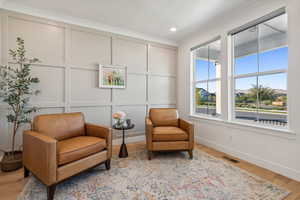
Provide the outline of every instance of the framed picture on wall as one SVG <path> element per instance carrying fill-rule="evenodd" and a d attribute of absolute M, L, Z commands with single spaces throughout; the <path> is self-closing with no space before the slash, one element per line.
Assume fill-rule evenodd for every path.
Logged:
<path fill-rule="evenodd" d="M 99 68 L 99 87 L 102 88 L 118 88 L 122 89 L 126 88 L 127 74 L 127 67 L 123 66 L 102 65 L 101 65 L 100 63 Z"/>

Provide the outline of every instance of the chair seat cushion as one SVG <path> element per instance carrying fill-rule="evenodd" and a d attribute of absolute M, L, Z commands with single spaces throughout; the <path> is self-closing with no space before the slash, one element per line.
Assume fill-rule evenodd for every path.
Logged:
<path fill-rule="evenodd" d="M 181 141 L 188 140 L 188 134 L 183 130 L 177 127 L 170 127 L 165 126 L 161 127 L 155 127 L 153 130 L 153 141 Z"/>
<path fill-rule="evenodd" d="M 93 154 L 101 151 L 106 148 L 106 143 L 105 139 L 89 136 L 77 136 L 79 137 L 75 137 L 59 141 L 58 144 L 58 165 L 61 165 L 69 163 L 75 161 Z"/>

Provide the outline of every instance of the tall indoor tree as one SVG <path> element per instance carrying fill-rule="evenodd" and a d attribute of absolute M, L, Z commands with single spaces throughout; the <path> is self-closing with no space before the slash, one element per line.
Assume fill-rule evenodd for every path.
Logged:
<path fill-rule="evenodd" d="M 10 153 L 12 159 L 14 158 L 15 148 L 15 143 L 16 135 L 21 125 L 27 123 L 31 123 L 31 113 L 36 112 L 37 108 L 28 104 L 32 95 L 36 95 L 40 92 L 32 88 L 33 84 L 39 83 L 39 78 L 31 76 L 31 64 L 39 62 L 37 58 L 28 59 L 25 55 L 26 52 L 23 39 L 18 37 L 16 49 L 9 50 L 9 54 L 13 60 L 7 65 L 0 65 L 0 100 L 8 105 L 7 121 L 12 124 L 12 140 Z"/>

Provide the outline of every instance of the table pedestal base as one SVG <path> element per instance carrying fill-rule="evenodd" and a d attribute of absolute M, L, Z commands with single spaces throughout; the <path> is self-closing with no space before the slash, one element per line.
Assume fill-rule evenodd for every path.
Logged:
<path fill-rule="evenodd" d="M 120 158 L 124 158 L 128 157 L 128 153 L 126 144 L 124 143 L 123 142 L 120 148 L 119 156 Z"/>

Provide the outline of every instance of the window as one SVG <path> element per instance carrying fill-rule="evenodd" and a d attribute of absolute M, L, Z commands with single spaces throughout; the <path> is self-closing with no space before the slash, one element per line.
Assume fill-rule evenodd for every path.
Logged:
<path fill-rule="evenodd" d="M 287 79 L 288 55 L 287 36 L 287 14 L 281 14 L 276 16 L 238 32 L 232 34 L 233 42 L 233 66 L 234 106 L 234 119 L 246 122 L 257 123 L 265 125 L 285 127 L 287 124 Z"/>
<path fill-rule="evenodd" d="M 220 39 L 218 39 L 196 48 L 192 49 L 192 59 L 193 83 L 193 114 L 201 114 L 214 116 L 218 116 L 221 114 L 220 83 L 221 68 L 220 61 Z"/>

